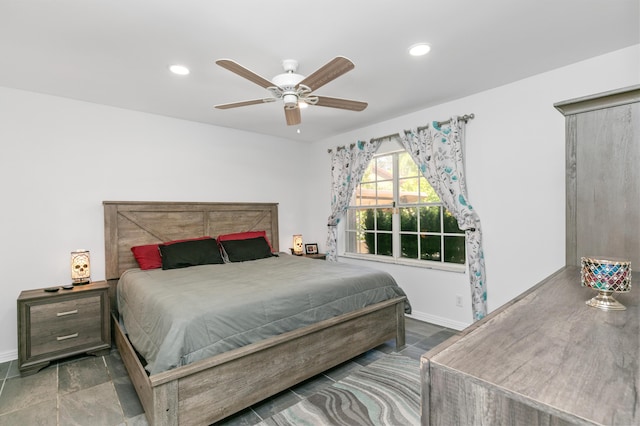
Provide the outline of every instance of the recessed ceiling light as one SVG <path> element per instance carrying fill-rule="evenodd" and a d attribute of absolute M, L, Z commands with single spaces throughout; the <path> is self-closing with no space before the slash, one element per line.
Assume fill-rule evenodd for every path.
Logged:
<path fill-rule="evenodd" d="M 429 44 L 425 43 L 420 43 L 412 45 L 409 49 L 409 54 L 413 56 L 421 56 L 425 55 L 431 50 L 431 46 Z"/>
<path fill-rule="evenodd" d="M 190 73 L 189 69 L 185 66 L 176 64 L 169 66 L 170 71 L 175 74 L 180 75 L 187 75 Z"/>

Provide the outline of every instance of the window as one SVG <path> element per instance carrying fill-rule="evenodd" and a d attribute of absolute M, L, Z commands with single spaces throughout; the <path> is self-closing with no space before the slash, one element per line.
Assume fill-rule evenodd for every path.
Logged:
<path fill-rule="evenodd" d="M 419 171 L 415 163 L 406 150 L 376 155 L 369 164 L 358 186 L 348 208 L 345 229 L 345 252 L 349 254 L 374 256 L 379 260 L 395 261 L 400 263 L 427 262 L 423 265 L 465 264 L 465 234 L 458 226 L 456 219 L 444 207 L 436 193 Z"/>

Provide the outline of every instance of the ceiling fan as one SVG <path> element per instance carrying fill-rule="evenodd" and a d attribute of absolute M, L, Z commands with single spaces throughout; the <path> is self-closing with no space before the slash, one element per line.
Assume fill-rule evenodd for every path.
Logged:
<path fill-rule="evenodd" d="M 296 73 L 298 66 L 298 62 L 290 58 L 282 62 L 284 73 L 277 75 L 270 81 L 264 78 L 234 61 L 229 59 L 222 59 L 215 61 L 218 65 L 266 89 L 271 93 L 272 97 L 225 104 L 214 106 L 219 109 L 227 109 L 257 104 L 274 102 L 283 99 L 285 116 L 287 125 L 296 125 L 301 123 L 300 106 L 302 102 L 312 105 L 359 111 L 363 110 L 369 105 L 365 102 L 314 95 L 314 91 L 354 68 L 354 64 L 347 58 L 339 56 L 333 59 L 307 77 Z"/>

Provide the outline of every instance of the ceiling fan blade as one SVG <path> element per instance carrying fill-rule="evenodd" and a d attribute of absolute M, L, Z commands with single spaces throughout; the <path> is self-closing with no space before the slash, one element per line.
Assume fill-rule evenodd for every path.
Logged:
<path fill-rule="evenodd" d="M 274 98 L 263 98 L 265 99 L 260 99 L 245 101 L 238 102 L 226 104 L 216 105 L 215 108 L 220 109 L 227 109 L 239 107 L 265 103 L 275 102 L 277 100 Z"/>
<path fill-rule="evenodd" d="M 345 99 L 328 97 L 318 96 L 318 100 L 315 106 L 320 106 L 344 109 L 355 111 L 361 111 L 365 109 L 368 105 L 368 103 L 364 102 Z"/>
<path fill-rule="evenodd" d="M 348 59 L 344 57 L 338 56 L 310 75 L 301 81 L 298 86 L 303 85 L 307 86 L 313 91 L 314 91 L 354 68 L 354 64 Z"/>
<path fill-rule="evenodd" d="M 221 59 L 216 61 L 216 64 L 234 73 L 259 85 L 264 88 L 276 86 L 272 82 L 266 79 L 250 70 L 246 68 L 234 61 L 229 59 Z"/>
<path fill-rule="evenodd" d="M 285 107 L 284 112 L 285 110 L 285 116 L 287 124 L 288 125 L 296 125 L 301 123 L 301 117 L 300 110 L 298 107 L 292 108 L 290 109 Z"/>

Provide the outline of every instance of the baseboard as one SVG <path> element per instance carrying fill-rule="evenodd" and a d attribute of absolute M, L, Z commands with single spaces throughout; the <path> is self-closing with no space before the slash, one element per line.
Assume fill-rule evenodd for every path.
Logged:
<path fill-rule="evenodd" d="M 17 350 L 12 350 L 14 351 L 3 352 L 5 353 L 0 353 L 0 363 L 2 363 L 18 359 L 18 354 Z"/>
<path fill-rule="evenodd" d="M 455 321 L 450 320 L 450 319 L 437 316 L 420 312 L 414 312 L 408 316 L 417 320 L 427 322 L 449 328 L 457 330 L 462 330 L 471 324 Z"/>

